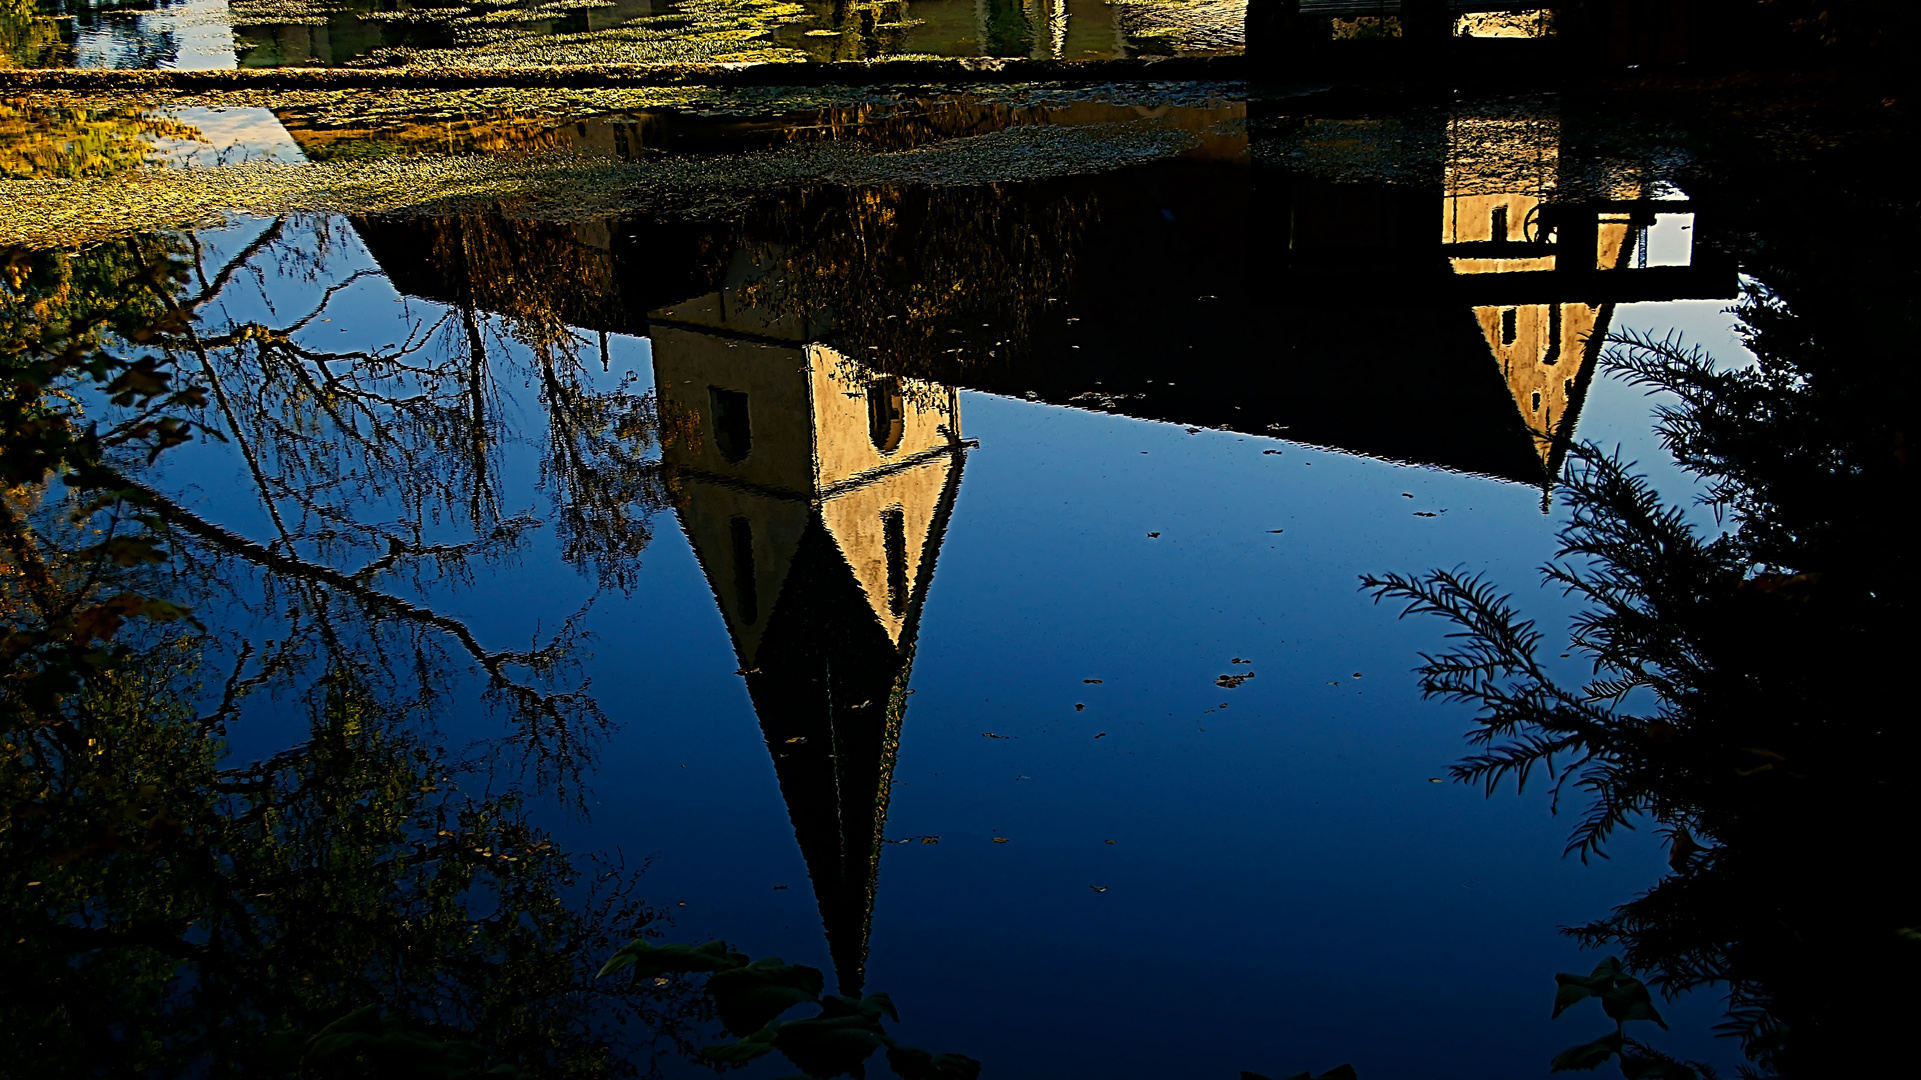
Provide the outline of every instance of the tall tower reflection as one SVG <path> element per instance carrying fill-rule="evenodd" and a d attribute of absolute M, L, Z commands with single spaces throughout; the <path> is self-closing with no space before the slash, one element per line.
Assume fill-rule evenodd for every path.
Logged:
<path fill-rule="evenodd" d="M 732 287 L 652 313 L 653 359 L 662 415 L 676 418 L 686 433 L 666 447 L 679 518 L 725 618 L 810 875 L 842 994 L 858 994 L 862 986 L 885 817 L 919 619 L 964 465 L 956 390 L 948 385 L 884 376 L 812 339 L 819 330 L 794 317 L 771 317 L 742 303 Z"/>
<path fill-rule="evenodd" d="M 1458 116 L 1449 120 L 1441 234 L 1452 272 L 1462 275 L 1505 274 L 1624 269 L 1640 223 L 1630 213 L 1597 214 L 1585 230 L 1558 229 L 1550 211 L 1563 183 L 1559 118 L 1547 114 L 1521 117 Z M 1547 477 L 1557 476 L 1572 435 L 1580 401 L 1608 327 L 1614 304 L 1560 300 L 1550 303 L 1474 304 L 1473 314 L 1529 432 Z M 1640 184 L 1629 182 L 1599 194 L 1608 199 L 1634 201 L 1642 195 Z M 1548 234 L 1558 231 L 1557 242 L 1547 243 Z"/>

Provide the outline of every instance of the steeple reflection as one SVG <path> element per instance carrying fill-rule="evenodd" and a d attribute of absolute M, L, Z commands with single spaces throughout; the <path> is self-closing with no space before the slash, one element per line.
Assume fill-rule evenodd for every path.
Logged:
<path fill-rule="evenodd" d="M 1448 125 L 1449 143 L 1443 182 L 1442 240 L 1454 275 L 1476 275 L 1624 269 L 1637 229 L 1631 215 L 1616 213 L 1595 219 L 1592 235 L 1567 229 L 1569 243 L 1549 242 L 1554 201 L 1561 186 L 1561 130 L 1556 116 L 1520 118 L 1454 118 Z M 1612 314 L 1613 304 L 1559 299 L 1543 303 L 1475 304 L 1472 311 L 1533 442 L 1547 477 L 1557 476 L 1586 384 Z M 1642 194 L 1638 182 L 1617 182 L 1607 195 L 1633 201 Z"/>
<path fill-rule="evenodd" d="M 886 808 L 921 610 L 963 469 L 957 393 L 952 386 L 883 375 L 811 338 L 820 328 L 746 306 L 732 287 L 651 313 L 656 383 L 664 415 L 678 416 L 684 435 L 664 449 L 678 516 L 726 621 L 813 884 L 841 992 L 858 995 L 862 986 Z"/>

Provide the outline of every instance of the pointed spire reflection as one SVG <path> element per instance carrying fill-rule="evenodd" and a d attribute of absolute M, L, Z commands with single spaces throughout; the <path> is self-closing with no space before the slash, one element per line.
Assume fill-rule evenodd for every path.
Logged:
<path fill-rule="evenodd" d="M 862 986 L 888 796 L 921 610 L 962 473 L 957 392 L 947 385 L 880 375 L 810 337 L 796 319 L 770 319 L 737 303 L 731 288 L 653 313 L 653 358 L 662 411 L 685 433 L 666 448 L 680 521 L 718 602 L 753 700 L 818 902 L 841 993 L 858 995 Z"/>
<path fill-rule="evenodd" d="M 1625 269 L 1638 225 L 1628 214 L 1601 214 L 1588 231 L 1568 230 L 1547 242 L 1555 227 L 1547 211 L 1564 183 L 1559 120 L 1550 114 L 1522 117 L 1457 117 L 1448 125 L 1449 146 L 1444 181 L 1442 236 L 1453 272 L 1463 275 Z M 1584 393 L 1615 305 L 1559 301 L 1545 303 L 1473 306 L 1474 317 L 1531 437 L 1547 483 L 1558 476 Z M 1640 182 L 1623 181 L 1605 194 L 1617 200 L 1637 200 L 1644 194 Z"/>

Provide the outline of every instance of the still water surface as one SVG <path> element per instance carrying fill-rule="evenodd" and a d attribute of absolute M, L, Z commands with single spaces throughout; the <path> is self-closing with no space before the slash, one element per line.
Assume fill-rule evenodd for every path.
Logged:
<path fill-rule="evenodd" d="M 529 221 L 508 204 L 436 214 L 237 216 L 218 226 L 147 236 L 200 268 L 190 293 L 219 394 L 208 421 L 230 437 L 169 450 L 145 479 L 184 513 L 432 612 L 432 625 L 354 609 L 354 594 L 229 547 L 182 560 L 178 581 L 208 626 L 206 668 L 261 676 L 225 727 L 231 762 L 270 758 L 306 737 L 301 698 L 331 663 L 383 668 L 433 741 L 483 764 L 469 787 L 518 792 L 559 845 L 634 868 L 666 940 L 709 940 L 822 968 L 844 993 L 885 990 L 901 1008 L 900 1040 L 974 1055 L 996 1076 L 1226 1076 L 1353 1063 L 1362 1076 L 1530 1076 L 1582 1032 L 1548 1018 L 1553 973 L 1594 964 L 1557 929 L 1596 918 L 1668 872 L 1660 839 L 1628 832 L 1597 861 L 1562 857 L 1569 825 L 1538 791 L 1494 796 L 1446 781 L 1471 710 L 1421 700 L 1408 669 L 1437 633 L 1360 592 L 1363 574 L 1456 565 L 1514 585 L 1531 615 L 1557 623 L 1572 605 L 1532 584 L 1566 518 L 1551 483 L 1571 437 L 1619 447 L 1683 502 L 1695 489 L 1661 454 L 1644 393 L 1596 370 L 1607 332 L 1681 333 L 1735 365 L 1734 267 L 1693 238 L 1713 224 L 1671 175 L 1566 117 L 1557 102 L 1462 102 L 1385 118 L 1277 110 L 1227 97 L 1203 103 L 1004 106 L 946 99 L 904 104 L 841 127 L 826 113 L 741 117 L 648 112 L 536 125 L 545 144 L 621 162 L 666 152 L 787 145 L 813 129 L 896 154 L 982 137 L 1121 124 L 1170 136 L 1172 151 L 999 183 L 787 184 L 730 207 Z M 518 726 L 473 660 L 561 635 L 554 681 L 599 715 L 561 738 Z M 351 161 L 355 145 L 405 145 L 417 128 L 329 126 L 284 109 L 230 140 L 236 157 Z M 1666 1005 L 1670 1053 L 1726 1063 L 1718 1001 L 1703 993 Z M 320 410 L 299 389 L 316 372 L 344 380 Z M 249 351 L 248 326 L 276 327 L 288 350 Z"/>

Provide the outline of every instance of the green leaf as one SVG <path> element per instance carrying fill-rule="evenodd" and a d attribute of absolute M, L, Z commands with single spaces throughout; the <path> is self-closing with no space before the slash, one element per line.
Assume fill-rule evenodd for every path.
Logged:
<path fill-rule="evenodd" d="M 1666 1023 L 1652 1004 L 1651 995 L 1644 983 L 1625 973 L 1617 958 L 1611 956 L 1603 959 L 1587 977 L 1562 972 L 1555 976 L 1558 986 L 1552 1018 L 1557 1018 L 1568 1008 L 1590 996 L 1600 998 L 1605 1012 L 1612 1019 L 1622 1024 L 1635 1020 L 1651 1020 L 1666 1030 Z"/>
<path fill-rule="evenodd" d="M 1618 958 L 1613 956 L 1609 956 L 1602 959 L 1592 971 L 1591 977 L 1597 979 L 1623 976 L 1625 973 Z"/>
<path fill-rule="evenodd" d="M 1566 1009 L 1596 993 L 1595 979 L 1566 973 L 1560 973 L 1555 976 L 1558 986 L 1551 1018 L 1558 1018 Z"/>
<path fill-rule="evenodd" d="M 1623 1037 L 1617 1032 L 1611 1032 L 1589 1043 L 1572 1047 L 1555 1056 L 1550 1063 L 1550 1071 L 1591 1070 L 1606 1062 L 1622 1049 Z"/>
<path fill-rule="evenodd" d="M 635 978 L 646 979 L 669 973 L 695 973 L 724 971 L 745 966 L 749 961 L 745 955 L 730 951 L 725 941 L 717 940 L 696 946 L 680 944 L 657 946 L 638 938 L 616 952 L 597 973 L 596 979 L 631 966 L 636 969 Z"/>
<path fill-rule="evenodd" d="M 831 994 L 821 999 L 822 1013 L 818 1017 L 769 1025 L 775 1032 L 775 1045 L 793 1063 L 811 1076 L 832 1077 L 855 1071 L 875 1050 L 895 1046 L 879 1024 L 882 1012 L 877 1003 Z"/>
<path fill-rule="evenodd" d="M 739 1037 L 758 1031 L 793 1006 L 817 1001 L 824 986 L 824 975 L 817 969 L 802 965 L 787 965 L 775 956 L 741 967 L 717 971 L 709 980 L 706 988 L 726 1029 Z"/>
<path fill-rule="evenodd" d="M 1651 1020 L 1664 1029 L 1668 1027 L 1652 1004 L 1651 996 L 1646 986 L 1640 980 L 1624 975 L 1617 975 L 1607 987 L 1600 992 L 1604 1010 L 1610 1018 L 1621 1024 L 1635 1020 Z"/>

